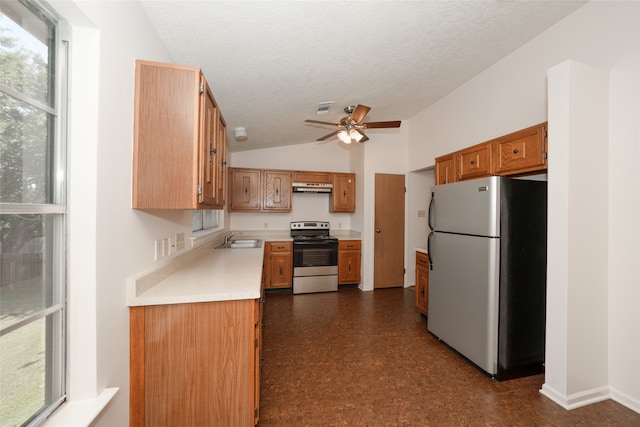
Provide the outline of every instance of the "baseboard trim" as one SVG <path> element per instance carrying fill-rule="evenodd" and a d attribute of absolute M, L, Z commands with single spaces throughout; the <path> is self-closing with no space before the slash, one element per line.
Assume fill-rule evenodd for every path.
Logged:
<path fill-rule="evenodd" d="M 612 398 L 610 390 L 607 386 L 597 388 L 573 394 L 568 396 L 559 392 L 546 384 L 543 384 L 540 393 L 542 394 L 564 408 L 570 410 L 602 401 Z"/>
<path fill-rule="evenodd" d="M 640 400 L 634 398 L 625 393 L 622 392 L 614 388 L 610 388 L 611 399 L 630 409 L 637 413 L 640 413 Z"/>

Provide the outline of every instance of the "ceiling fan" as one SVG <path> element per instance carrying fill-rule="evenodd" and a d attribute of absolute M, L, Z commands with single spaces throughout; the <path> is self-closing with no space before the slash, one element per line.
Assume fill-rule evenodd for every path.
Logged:
<path fill-rule="evenodd" d="M 312 120 L 305 120 L 305 122 L 310 123 L 329 125 L 338 127 L 338 129 L 316 140 L 317 141 L 323 141 L 331 137 L 336 136 L 343 142 L 347 144 L 354 142 L 364 142 L 369 139 L 363 132 L 364 129 L 380 128 L 397 128 L 401 126 L 401 121 L 390 121 L 361 123 L 371 109 L 370 107 L 362 105 L 355 106 L 351 105 L 344 108 L 344 110 L 348 115 L 340 120 L 340 123 L 334 123 Z"/>

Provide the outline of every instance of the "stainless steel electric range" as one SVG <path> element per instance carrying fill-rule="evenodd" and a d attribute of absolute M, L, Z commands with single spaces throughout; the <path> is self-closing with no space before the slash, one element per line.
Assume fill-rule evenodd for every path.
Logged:
<path fill-rule="evenodd" d="M 330 223 L 318 221 L 299 221 L 290 223 L 290 232 L 293 239 L 293 294 L 338 291 L 338 239 L 330 235 Z"/>

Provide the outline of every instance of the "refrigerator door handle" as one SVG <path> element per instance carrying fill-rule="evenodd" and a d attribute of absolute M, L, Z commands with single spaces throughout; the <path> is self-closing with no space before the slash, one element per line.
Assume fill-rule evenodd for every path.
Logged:
<path fill-rule="evenodd" d="M 428 213 L 428 226 L 430 230 L 434 230 L 434 228 L 432 224 L 432 208 L 435 201 L 434 198 L 434 192 L 432 192 L 431 195 L 431 199 L 429 204 Z"/>
<path fill-rule="evenodd" d="M 429 264 L 429 269 L 432 270 L 433 270 L 433 256 L 431 248 L 431 240 L 432 236 L 434 233 L 435 232 L 431 231 L 428 236 L 427 243 L 427 249 Z"/>

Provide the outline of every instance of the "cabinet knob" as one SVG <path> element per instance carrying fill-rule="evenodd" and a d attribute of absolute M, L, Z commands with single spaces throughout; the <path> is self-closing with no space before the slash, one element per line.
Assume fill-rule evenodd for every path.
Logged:
<path fill-rule="evenodd" d="M 470 161 L 470 164 L 473 165 L 475 164 L 475 161 L 471 160 L 473 161 Z"/>
<path fill-rule="evenodd" d="M 519 150 L 518 149 L 514 149 L 513 152 L 514 154 L 518 154 Z"/>
<path fill-rule="evenodd" d="M 376 228 L 375 231 L 376 233 L 380 233 L 382 231 L 380 229 Z"/>

